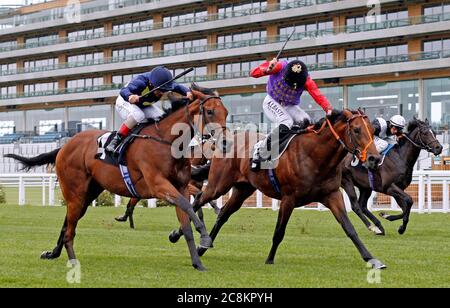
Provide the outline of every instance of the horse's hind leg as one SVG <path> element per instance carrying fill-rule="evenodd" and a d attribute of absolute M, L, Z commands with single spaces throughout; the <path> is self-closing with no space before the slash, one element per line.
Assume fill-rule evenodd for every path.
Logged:
<path fill-rule="evenodd" d="M 141 199 L 135 198 L 131 198 L 128 203 L 127 206 L 125 214 L 122 216 L 116 217 L 115 220 L 119 222 L 126 222 L 129 218 L 130 228 L 134 229 L 135 228 L 134 224 L 134 220 L 133 215 L 135 207 L 140 200 Z"/>
<path fill-rule="evenodd" d="M 344 190 L 349 198 L 353 212 L 358 216 L 369 230 L 370 230 L 371 223 L 369 221 L 365 216 L 358 202 L 357 193 L 356 195 L 355 187 L 352 181 L 348 180 L 345 176 L 343 176 L 341 185 Z"/>
<path fill-rule="evenodd" d="M 374 224 L 369 226 L 369 230 L 373 232 L 377 235 L 385 235 L 385 230 L 381 223 L 374 214 L 373 214 L 369 211 L 367 206 L 368 202 L 369 199 L 372 193 L 372 189 L 360 189 L 360 196 L 358 202 L 359 206 L 362 210 L 364 215 L 368 217 Z"/>
<path fill-rule="evenodd" d="M 284 197 L 281 202 L 276 227 L 274 232 L 272 248 L 271 249 L 268 257 L 265 264 L 273 264 L 276 252 L 279 245 L 282 241 L 284 237 L 287 224 L 293 211 L 295 207 L 295 199 L 288 197 Z"/>
<path fill-rule="evenodd" d="M 248 184 L 237 184 L 233 189 L 232 195 L 230 198 L 221 210 L 218 216 L 215 224 L 210 234 L 212 240 L 214 241 L 218 234 L 221 228 L 228 220 L 231 215 L 240 209 L 245 200 L 249 197 L 254 193 L 256 189 L 252 186 Z M 205 248 L 201 248 L 201 246 L 198 250 L 199 255 L 202 256 L 208 250 Z"/>
<path fill-rule="evenodd" d="M 41 254 L 41 259 L 54 259 L 59 257 L 62 251 L 63 246 L 67 246 L 66 247 L 70 260 L 74 260 L 75 256 L 73 248 L 73 239 L 75 235 L 75 230 L 77 222 L 85 215 L 88 207 L 98 196 L 104 189 L 95 182 L 92 179 L 85 194 L 85 200 L 81 206 L 77 205 L 81 203 L 69 201 L 68 197 L 74 198 L 72 194 L 65 196 L 67 203 L 67 212 L 61 232 L 55 248 L 51 251 L 46 251 Z M 64 185 L 61 181 L 61 186 L 64 195 Z"/>
<path fill-rule="evenodd" d="M 350 238 L 360 253 L 363 259 L 371 264 L 373 268 L 382 269 L 386 267 L 382 262 L 374 258 L 367 249 L 361 241 L 358 236 L 346 212 L 343 197 L 340 191 L 336 191 L 326 196 L 323 200 L 323 204 L 330 209 L 333 214 L 342 227 L 347 236 Z"/>

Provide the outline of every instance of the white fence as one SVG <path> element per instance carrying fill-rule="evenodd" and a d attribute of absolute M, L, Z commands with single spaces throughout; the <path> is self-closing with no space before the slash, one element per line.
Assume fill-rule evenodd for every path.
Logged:
<path fill-rule="evenodd" d="M 18 173 L 14 174 L 0 174 L 0 184 L 6 192 L 9 203 L 16 203 L 20 205 L 31 204 L 48 205 L 52 206 L 61 204 L 60 199 L 60 194 L 58 182 L 55 174 L 39 173 Z M 418 171 L 414 173 L 412 182 L 410 188 L 413 187 L 412 191 L 409 191 L 415 201 L 413 211 L 421 213 L 427 212 L 429 213 L 434 212 L 449 213 L 449 203 L 450 171 Z M 247 200 L 244 206 L 257 208 L 270 207 L 274 210 L 278 210 L 278 201 L 273 199 L 267 199 L 259 190 L 255 195 Z M 378 194 L 374 193 L 369 200 L 368 208 L 376 210 L 401 210 L 391 197 L 389 202 L 383 202 Z M 304 209 L 311 210 L 325 210 L 324 206 L 320 204 L 314 204 L 304 207 Z M 229 197 L 230 193 L 217 200 L 218 206 L 221 207 Z M 344 193 L 344 199 L 348 210 L 352 210 L 347 196 Z M 156 200 L 152 199 L 148 201 L 149 207 L 156 207 Z M 121 205 L 121 198 L 115 195 L 115 206 Z M 17 198 L 11 197 L 13 193 Z"/>

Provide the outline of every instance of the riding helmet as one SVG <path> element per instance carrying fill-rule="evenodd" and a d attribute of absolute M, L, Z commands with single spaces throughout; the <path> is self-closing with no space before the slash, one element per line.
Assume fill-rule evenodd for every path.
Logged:
<path fill-rule="evenodd" d="M 398 128 L 403 129 L 404 129 L 406 125 L 406 121 L 404 117 L 400 115 L 396 115 L 392 117 L 391 116 L 390 123 L 391 125 Z"/>
<path fill-rule="evenodd" d="M 173 78 L 172 74 L 168 69 L 163 66 L 156 66 L 150 73 L 150 80 L 151 84 L 155 87 L 158 87 L 167 82 Z M 166 91 L 172 91 L 174 87 L 174 83 L 173 81 L 161 87 L 161 90 Z"/>
<path fill-rule="evenodd" d="M 284 79 L 289 86 L 295 89 L 297 89 L 303 87 L 306 83 L 308 76 L 309 76 L 307 67 L 305 63 L 299 60 L 295 60 L 290 62 L 289 62 L 285 69 L 284 78 Z"/>

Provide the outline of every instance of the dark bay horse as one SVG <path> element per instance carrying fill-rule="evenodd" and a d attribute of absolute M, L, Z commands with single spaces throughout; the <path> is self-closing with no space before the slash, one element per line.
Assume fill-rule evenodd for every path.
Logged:
<path fill-rule="evenodd" d="M 196 197 L 201 191 L 205 181 L 207 180 L 209 169 L 207 165 L 209 159 L 211 159 L 214 151 L 214 139 L 210 135 L 207 139 L 192 147 L 192 157 L 191 161 L 192 175 L 188 188 L 190 196 Z M 115 220 L 119 222 L 125 222 L 129 219 L 130 228 L 134 229 L 135 228 L 133 215 L 135 207 L 141 199 L 131 198 L 128 203 L 126 210 L 123 216 L 116 217 Z M 211 201 L 210 204 L 217 214 L 218 214 L 220 210 L 217 206 L 215 201 Z M 201 221 L 202 217 L 200 217 Z"/>
<path fill-rule="evenodd" d="M 424 122 L 414 118 L 408 125 L 408 133 L 403 136 L 399 141 L 398 145 L 393 148 L 385 158 L 383 163 L 373 174 L 374 181 L 371 186 L 367 170 L 362 167 L 355 167 L 351 166 L 352 156 L 347 157 L 344 162 L 342 182 L 342 186 L 348 195 L 351 202 L 353 211 L 359 216 L 369 230 L 378 235 L 384 235 L 385 231 L 379 220 L 367 209 L 367 203 L 371 195 L 373 190 L 394 197 L 396 201 L 402 210 L 402 214 L 398 215 L 389 215 L 382 213 L 379 215 L 387 220 L 392 221 L 403 219 L 403 224 L 399 227 L 398 231 L 401 235 L 405 232 L 408 223 L 413 200 L 405 191 L 412 181 L 413 170 L 422 149 L 437 155 L 441 154 L 443 148 L 436 138 L 435 134 L 429 124 L 428 119 Z M 355 190 L 355 186 L 359 189 L 360 193 L 359 200 Z M 370 224 L 369 218 L 374 223 Z"/>
<path fill-rule="evenodd" d="M 334 111 L 330 117 L 318 123 L 314 129 L 322 128 L 316 133 L 310 133 L 295 137 L 284 154 L 281 158 L 275 171 L 282 192 L 277 192 L 270 182 L 267 170 L 263 170 L 256 172 L 250 171 L 250 159 L 252 150 L 257 138 L 251 138 L 252 132 L 236 133 L 233 145 L 235 157 L 227 158 L 213 158 L 206 189 L 196 200 L 194 207 L 198 207 L 225 194 L 232 188 L 232 195 L 219 214 L 216 222 L 210 234 L 212 239 L 216 238 L 221 228 L 233 213 L 240 209 L 244 201 L 258 189 L 269 197 L 281 200 L 278 218 L 273 238 L 273 244 L 266 262 L 273 265 L 277 249 L 284 237 L 287 224 L 294 208 L 303 206 L 313 202 L 320 202 L 329 208 L 347 235 L 351 239 L 365 261 L 370 263 L 374 268 L 385 268 L 384 264 L 372 256 L 361 241 L 347 215 L 342 194 L 340 190 L 342 162 L 349 151 L 359 155 L 369 168 L 376 168 L 379 162 L 380 156 L 373 143 L 373 128 L 365 115 L 345 109 L 344 111 Z M 182 235 L 182 230 L 172 231 L 170 238 L 173 243 Z M 198 254 L 203 255 L 207 250 L 200 246 Z M 238 140 L 246 140 L 243 144 Z"/>
<path fill-rule="evenodd" d="M 203 224 L 194 212 L 189 200 L 188 184 L 191 178 L 191 169 L 190 160 L 184 157 L 175 158 L 172 151 L 179 150 L 180 145 L 175 146 L 176 142 L 188 145 L 196 129 L 203 133 L 208 124 L 215 122 L 221 129 L 220 133 L 225 133 L 226 118 L 228 113 L 220 98 L 195 85 L 191 85 L 195 101 L 171 114 L 157 125 L 148 126 L 140 132 L 150 138 L 138 138 L 129 147 L 126 157 L 130 174 L 137 191 L 142 198 L 158 198 L 176 205 L 176 212 L 186 239 L 194 268 L 201 270 L 205 270 L 198 255 L 190 223 L 191 219 L 200 235 L 200 247 L 212 247 L 212 242 Z M 76 263 L 76 258 L 73 245 L 77 223 L 84 215 L 89 205 L 105 189 L 113 193 L 127 197 L 131 197 L 118 168 L 95 158 L 97 151 L 97 138 L 106 131 L 90 130 L 78 134 L 61 148 L 50 153 L 43 154 L 35 158 L 26 158 L 13 155 L 8 156 L 22 162 L 27 168 L 50 163 L 56 163 L 56 171 L 63 195 L 67 203 L 67 213 L 55 250 L 42 253 L 41 258 L 46 259 L 59 258 L 64 245 L 67 251 L 69 260 Z M 174 132 L 172 127 L 178 127 Z"/>

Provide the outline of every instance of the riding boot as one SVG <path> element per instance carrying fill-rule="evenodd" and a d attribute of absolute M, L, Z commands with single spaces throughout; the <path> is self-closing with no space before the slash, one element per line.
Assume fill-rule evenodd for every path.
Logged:
<path fill-rule="evenodd" d="M 106 151 L 113 153 L 116 151 L 116 150 L 120 145 L 123 139 L 123 136 L 119 133 L 117 133 L 106 148 Z"/>
<path fill-rule="evenodd" d="M 272 150 L 272 143 L 279 145 L 280 140 L 283 140 L 290 132 L 289 126 L 282 124 L 272 131 L 267 137 L 252 159 L 251 166 L 251 171 L 256 171 L 260 170 L 262 162 L 270 159 Z M 278 153 L 274 154 L 277 155 Z"/>

